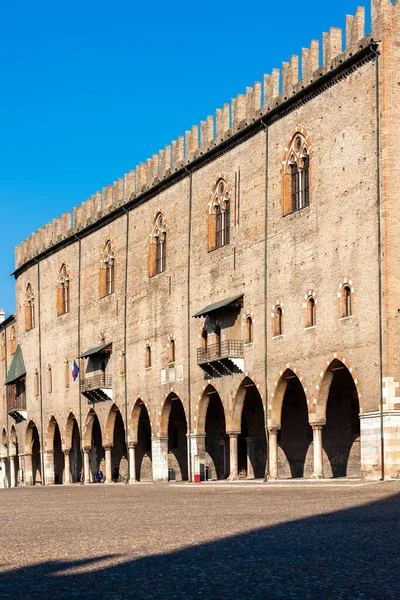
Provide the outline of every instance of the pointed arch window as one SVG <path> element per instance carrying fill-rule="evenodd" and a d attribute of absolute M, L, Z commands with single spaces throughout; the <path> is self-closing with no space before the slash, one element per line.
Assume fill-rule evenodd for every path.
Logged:
<path fill-rule="evenodd" d="M 352 315 L 351 289 L 349 285 L 345 284 L 342 289 L 342 318 L 348 317 Z"/>
<path fill-rule="evenodd" d="M 295 133 L 290 142 L 283 161 L 282 180 L 282 214 L 285 215 L 302 209 L 310 205 L 310 151 L 309 138 L 305 131 L 302 130 Z"/>
<path fill-rule="evenodd" d="M 9 345 L 10 349 L 10 354 L 14 354 L 16 350 L 16 333 L 15 326 L 13 326 L 11 327 L 10 336 L 10 341 Z"/>
<path fill-rule="evenodd" d="M 231 187 L 225 176 L 220 176 L 214 186 L 211 195 L 209 206 L 208 235 L 208 249 L 211 250 L 221 247 L 230 243 L 230 205 Z"/>
<path fill-rule="evenodd" d="M 245 343 L 249 343 L 253 342 L 253 322 L 251 316 L 247 316 L 245 326 Z"/>
<path fill-rule="evenodd" d="M 162 213 L 158 213 L 153 224 L 152 232 L 150 237 L 148 261 L 149 275 L 150 277 L 163 272 L 166 270 L 167 246 L 167 229 L 164 215 Z"/>
<path fill-rule="evenodd" d="M 34 296 L 32 288 L 30 283 L 26 287 L 25 306 L 25 330 L 28 331 L 35 327 L 35 319 L 34 300 Z"/>
<path fill-rule="evenodd" d="M 282 307 L 278 305 L 278 306 L 275 307 L 274 314 L 274 336 L 277 337 L 283 335 L 283 314 Z"/>
<path fill-rule="evenodd" d="M 149 368 L 153 365 L 152 364 L 151 347 L 149 344 L 146 346 L 145 355 L 145 368 Z"/>
<path fill-rule="evenodd" d="M 167 357 L 168 363 L 174 363 L 175 361 L 175 343 L 174 339 L 172 339 L 169 341 L 168 350 L 168 355 Z"/>
<path fill-rule="evenodd" d="M 307 301 L 306 312 L 306 326 L 307 328 L 316 326 L 316 303 L 314 297 L 309 297 Z"/>
<path fill-rule="evenodd" d="M 110 240 L 105 244 L 102 254 L 101 266 L 100 271 L 100 297 L 108 296 L 114 292 L 115 284 L 115 262 L 114 249 L 112 244 Z"/>
<path fill-rule="evenodd" d="M 58 316 L 69 313 L 70 307 L 70 298 L 69 275 L 67 267 L 64 263 L 60 270 L 59 275 L 57 291 L 57 312 Z"/>

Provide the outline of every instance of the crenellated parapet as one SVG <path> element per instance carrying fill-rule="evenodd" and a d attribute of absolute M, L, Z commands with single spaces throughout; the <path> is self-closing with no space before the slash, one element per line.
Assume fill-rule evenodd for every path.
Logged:
<path fill-rule="evenodd" d="M 355 15 L 347 15 L 345 33 L 339 28 L 333 27 L 322 35 L 322 64 L 320 64 L 320 41 L 312 40 L 309 48 L 302 48 L 301 57 L 293 54 L 288 62 L 283 62 L 280 69 L 273 69 L 271 74 L 264 75 L 262 82 L 255 82 L 252 87 L 247 87 L 245 94 L 239 94 L 229 102 L 216 110 L 215 117 L 210 115 L 198 125 L 194 126 L 144 162 L 112 184 L 105 187 L 81 204 L 37 231 L 17 247 L 15 256 L 17 268 L 60 241 L 83 230 L 117 208 L 161 182 L 226 140 L 284 103 L 368 45 L 372 39 L 379 41 L 390 21 L 393 11 L 400 11 L 400 0 L 371 0 L 372 27 L 370 36 L 365 37 L 365 8 L 358 7 Z"/>

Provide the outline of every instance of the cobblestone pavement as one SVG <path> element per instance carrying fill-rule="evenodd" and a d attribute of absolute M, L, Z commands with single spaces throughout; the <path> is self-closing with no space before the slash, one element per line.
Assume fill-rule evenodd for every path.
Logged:
<path fill-rule="evenodd" d="M 400 599 L 400 545 L 400 483 L 389 482 L 363 485 L 349 485 L 203 484 L 199 486 L 179 484 L 61 486 L 0 490 L 1 527 L 0 532 L 0 598 L 84 599 L 235 599 L 366 600 Z"/>

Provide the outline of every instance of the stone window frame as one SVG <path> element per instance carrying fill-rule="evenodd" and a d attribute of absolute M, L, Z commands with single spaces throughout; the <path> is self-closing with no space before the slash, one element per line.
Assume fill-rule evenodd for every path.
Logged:
<path fill-rule="evenodd" d="M 63 263 L 60 269 L 58 274 L 57 287 L 57 297 L 56 301 L 57 309 L 57 316 L 61 316 L 70 313 L 70 272 L 68 267 L 66 263 Z"/>
<path fill-rule="evenodd" d="M 152 368 L 152 346 L 150 340 L 147 340 L 145 344 L 144 351 L 143 350 L 144 356 L 144 366 L 145 370 L 148 370 Z"/>
<path fill-rule="evenodd" d="M 252 313 L 248 312 L 246 313 L 245 313 L 243 318 L 244 322 L 244 342 L 245 344 L 249 344 L 253 343 L 254 339 L 254 318 Z M 249 323 L 250 321 L 250 325 L 249 327 Z"/>
<path fill-rule="evenodd" d="M 304 296 L 303 308 L 304 310 L 304 330 L 314 329 L 317 325 L 317 307 L 318 299 L 315 290 L 309 289 L 307 293 Z"/>
<path fill-rule="evenodd" d="M 35 309 L 34 294 L 32 286 L 29 282 L 26 287 L 25 300 L 25 331 L 29 331 L 35 328 Z"/>
<path fill-rule="evenodd" d="M 47 393 L 50 394 L 53 392 L 53 382 L 52 369 L 51 364 L 48 364 L 47 371 Z"/>
<path fill-rule="evenodd" d="M 354 299 L 353 297 L 355 290 L 354 284 L 352 278 L 346 277 L 340 281 L 339 287 L 337 292 L 338 304 L 338 316 L 339 320 L 348 319 L 352 318 L 354 314 Z M 350 314 L 347 313 L 347 308 L 344 303 L 345 303 L 345 299 L 343 293 L 345 289 L 348 289 L 350 293 Z"/>
<path fill-rule="evenodd" d="M 100 264 L 100 298 L 107 297 L 114 293 L 116 277 L 115 244 L 113 240 L 109 237 L 108 237 L 101 249 Z"/>
<path fill-rule="evenodd" d="M 175 337 L 172 333 L 168 336 L 167 351 L 167 362 L 170 366 L 171 365 L 175 364 L 176 360 L 176 344 Z"/>
<path fill-rule="evenodd" d="M 283 304 L 279 299 L 273 304 L 271 313 L 272 335 L 273 339 L 281 338 L 284 334 L 283 322 L 284 320 L 284 309 Z"/>
<path fill-rule="evenodd" d="M 16 326 L 12 325 L 10 331 L 10 343 L 9 341 L 10 354 L 12 355 L 15 353 L 17 344 L 16 331 L 15 327 Z"/>
<path fill-rule="evenodd" d="M 310 206 L 312 201 L 312 149 L 309 135 L 304 127 L 298 126 L 292 132 L 284 152 L 282 160 L 281 177 L 281 208 L 282 216 L 292 214 Z M 296 172 L 300 182 L 297 195 L 296 207 L 294 206 L 293 193 L 293 166 L 296 165 Z M 307 167 L 305 170 L 304 161 L 307 157 Z M 307 192 L 307 198 L 304 197 Z"/>
<path fill-rule="evenodd" d="M 168 224 L 164 212 L 161 208 L 156 211 L 149 235 L 148 252 L 148 276 L 151 277 L 162 273 L 166 271 L 167 259 L 167 250 L 168 246 L 167 242 L 168 236 Z"/>
<path fill-rule="evenodd" d="M 207 246 L 209 252 L 230 244 L 231 238 L 231 207 L 232 187 L 226 174 L 221 171 L 216 178 L 209 196 L 208 209 L 207 240 Z"/>

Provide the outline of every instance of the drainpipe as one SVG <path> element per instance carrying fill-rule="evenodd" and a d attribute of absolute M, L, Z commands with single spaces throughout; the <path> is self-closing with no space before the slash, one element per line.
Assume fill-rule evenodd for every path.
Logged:
<path fill-rule="evenodd" d="M 124 206 L 123 209 L 126 215 L 126 239 L 125 246 L 126 250 L 125 269 L 124 299 L 124 398 L 125 420 L 125 439 L 127 455 L 128 455 L 128 403 L 127 380 L 127 313 L 128 291 L 128 260 L 129 254 L 128 250 L 129 238 L 129 212 Z"/>
<path fill-rule="evenodd" d="M 268 258 L 267 239 L 268 217 L 268 150 L 269 130 L 267 125 L 261 120 L 261 123 L 264 128 L 265 134 L 265 195 L 264 218 L 264 292 L 264 367 L 265 389 L 265 426 L 267 449 L 265 480 L 268 480 L 269 470 L 269 444 L 268 421 L 268 385 L 267 381 L 268 371 L 268 367 L 267 363 L 268 359 L 268 333 L 267 310 L 267 294 Z"/>
<path fill-rule="evenodd" d="M 75 237 L 78 242 L 78 308 L 77 306 L 78 313 L 77 317 L 78 323 L 77 339 L 78 353 L 78 357 L 80 356 L 81 352 L 81 239 L 75 233 Z M 79 364 L 78 379 L 78 393 L 79 415 L 80 445 L 81 456 L 82 464 L 83 469 L 84 456 L 83 447 L 82 415 L 82 402 L 80 388 L 81 378 L 80 359 L 78 358 Z"/>
<path fill-rule="evenodd" d="M 188 477 L 189 481 L 193 481 L 192 474 L 192 456 L 191 433 L 192 422 L 191 419 L 191 339 L 190 335 L 191 327 L 191 303 L 190 286 L 191 264 L 191 234 L 192 212 L 192 173 L 186 166 L 185 169 L 189 176 L 189 213 L 188 236 L 188 256 L 187 279 L 187 324 L 188 322 L 187 333 L 188 361 L 188 405 L 189 437 L 188 460 Z"/>
<path fill-rule="evenodd" d="M 379 84 L 380 86 L 379 71 L 379 59 L 380 53 L 373 48 L 372 49 L 376 59 L 375 79 L 376 91 L 376 129 L 377 165 L 377 209 L 378 231 L 378 268 L 379 324 L 379 346 L 380 368 L 380 402 L 379 406 L 380 418 L 380 444 L 381 466 L 381 481 L 385 480 L 385 472 L 384 449 L 385 449 L 384 436 L 383 401 L 383 317 L 382 313 L 383 309 L 382 296 L 382 254 L 381 213 L 382 209 L 381 200 L 381 169 L 380 165 L 381 153 L 381 145 L 380 141 L 381 129 Z"/>
<path fill-rule="evenodd" d="M 41 435 L 41 456 L 42 478 L 42 485 L 45 486 L 45 476 L 44 453 L 44 440 L 43 417 L 43 386 L 42 381 L 43 377 L 42 370 L 42 355 L 41 332 L 40 305 L 40 263 L 36 258 L 35 260 L 37 267 L 37 274 L 38 296 L 38 327 L 39 349 L 39 371 L 40 375 L 39 379 L 40 401 L 40 417 L 41 425 L 40 429 Z"/>

